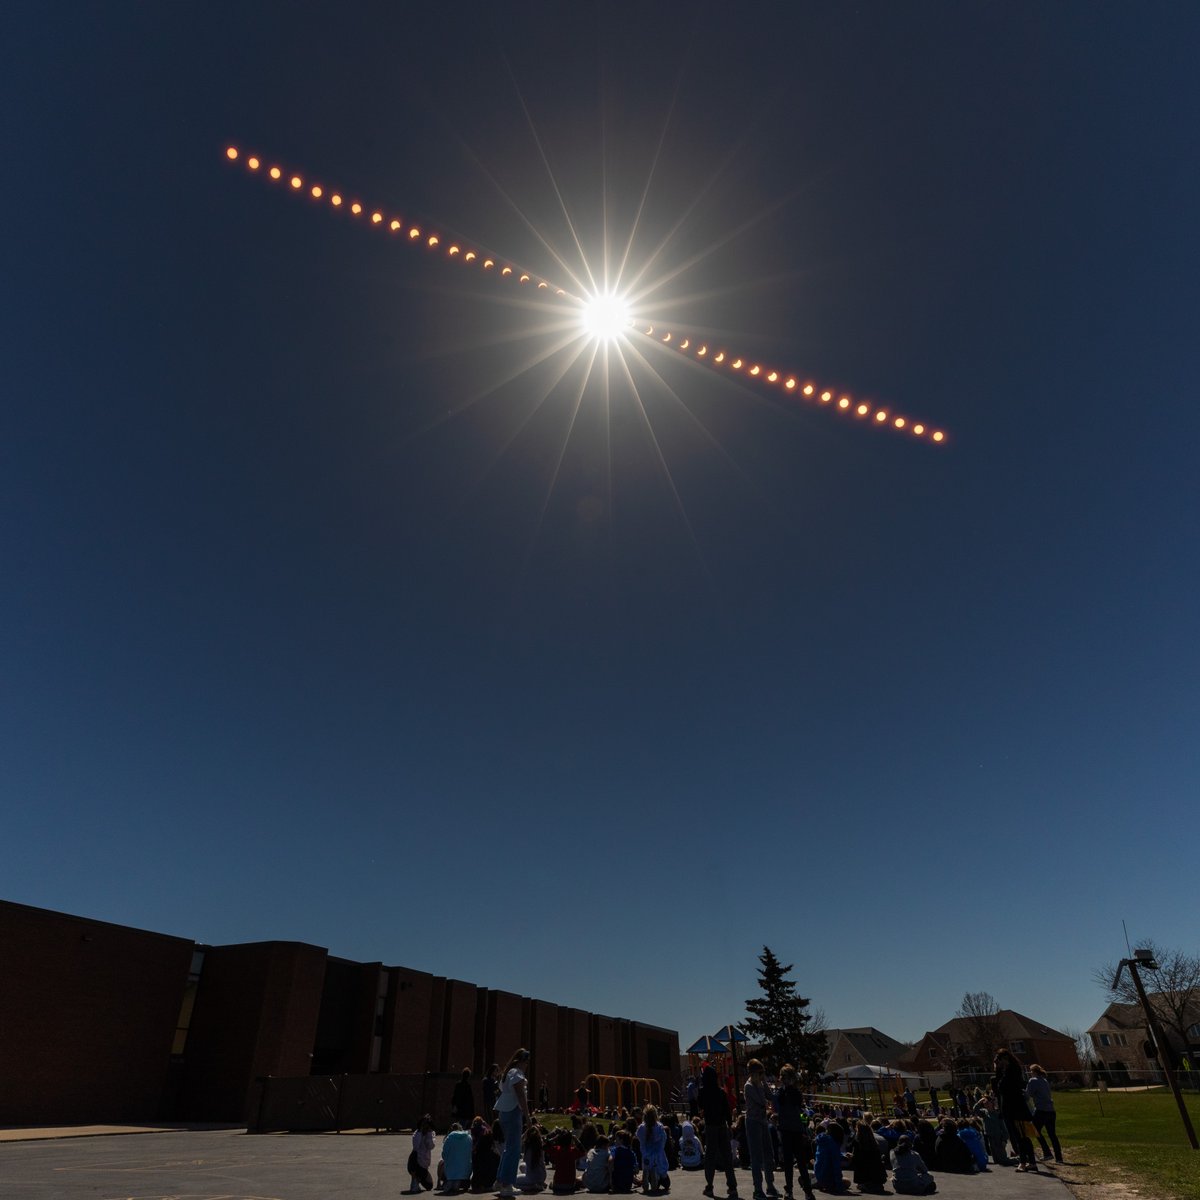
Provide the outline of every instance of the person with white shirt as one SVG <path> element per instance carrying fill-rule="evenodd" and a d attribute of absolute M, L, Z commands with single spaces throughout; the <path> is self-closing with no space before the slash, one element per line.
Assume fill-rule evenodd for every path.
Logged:
<path fill-rule="evenodd" d="M 496 1110 L 504 1135 L 504 1151 L 497 1171 L 498 1197 L 513 1197 L 516 1193 L 515 1186 L 518 1174 L 524 1121 L 530 1117 L 526 1074 L 531 1052 L 521 1047 L 514 1054 L 502 1074 Z"/>

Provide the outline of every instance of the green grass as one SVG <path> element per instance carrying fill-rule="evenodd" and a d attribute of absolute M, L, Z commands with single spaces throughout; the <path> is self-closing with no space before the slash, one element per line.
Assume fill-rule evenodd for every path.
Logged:
<path fill-rule="evenodd" d="M 1056 1092 L 1057 1128 L 1068 1164 L 1077 1164 L 1082 1183 L 1116 1172 L 1125 1176 L 1130 1184 L 1141 1185 L 1146 1196 L 1191 1200 L 1200 1195 L 1200 1151 L 1191 1149 L 1175 1100 L 1169 1090 L 1139 1093 Z M 1184 1096 L 1194 1127 L 1200 1132 L 1200 1097 L 1193 1093 Z M 1061 1173 L 1070 1180 L 1071 1167 Z"/>

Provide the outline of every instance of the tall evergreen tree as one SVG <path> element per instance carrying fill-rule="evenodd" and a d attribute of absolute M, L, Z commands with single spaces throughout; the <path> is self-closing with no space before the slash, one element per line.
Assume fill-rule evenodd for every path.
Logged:
<path fill-rule="evenodd" d="M 761 967 L 757 978 L 763 995 L 746 1000 L 746 1008 L 751 1015 L 742 1025 L 749 1037 L 760 1044 L 760 1055 L 769 1071 L 774 1072 L 789 1061 L 800 1070 L 815 1074 L 824 1069 L 828 1051 L 824 1031 L 808 1031 L 812 1016 L 807 1010 L 811 1000 L 796 995 L 796 983 L 787 977 L 793 968 L 792 964 L 783 965 L 767 945 L 758 957 Z"/>

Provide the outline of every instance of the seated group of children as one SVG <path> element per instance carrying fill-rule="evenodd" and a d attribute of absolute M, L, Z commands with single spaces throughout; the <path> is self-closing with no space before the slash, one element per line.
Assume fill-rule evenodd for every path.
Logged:
<path fill-rule="evenodd" d="M 537 1193 L 548 1187 L 555 1194 L 571 1194 L 580 1189 L 590 1193 L 630 1194 L 640 1187 L 648 1194 L 670 1191 L 667 1134 L 653 1105 L 647 1105 L 635 1130 L 614 1125 L 609 1136 L 600 1133 L 590 1121 L 579 1126 L 578 1134 L 564 1128 L 548 1135 L 536 1121 L 529 1125 L 522 1139 L 522 1161 L 515 1187 L 526 1193 Z M 437 1168 L 437 1187 L 445 1194 L 490 1192 L 495 1184 L 496 1168 L 503 1145 L 503 1134 L 498 1122 L 490 1129 L 477 1117 L 470 1133 L 455 1123 L 443 1141 L 441 1159 Z M 432 1179 L 414 1174 L 412 1192 L 432 1186 Z M 418 1138 L 432 1137 L 420 1130 L 414 1133 L 414 1157 L 410 1161 L 410 1174 L 417 1155 Z"/>
<path fill-rule="evenodd" d="M 860 1191 L 883 1193 L 889 1170 L 893 1170 L 892 1186 L 898 1195 L 933 1195 L 937 1189 L 930 1171 L 970 1174 L 988 1170 L 988 1152 L 980 1126 L 973 1120 L 946 1118 L 936 1130 L 930 1120 L 859 1120 L 850 1139 L 840 1122 L 824 1122 L 815 1140 L 814 1183 L 818 1190 L 833 1193 L 845 1192 L 851 1185 L 841 1177 L 843 1169 L 850 1169 Z"/>

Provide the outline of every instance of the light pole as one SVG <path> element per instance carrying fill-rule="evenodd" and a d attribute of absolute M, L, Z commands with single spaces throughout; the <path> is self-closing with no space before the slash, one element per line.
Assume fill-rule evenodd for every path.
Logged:
<path fill-rule="evenodd" d="M 1191 1147 L 1195 1150 L 1200 1150 L 1197 1137 L 1170 1062 L 1170 1048 L 1162 1034 L 1156 1017 L 1150 1005 L 1138 970 L 1139 966 L 1155 971 L 1159 968 L 1152 951 L 1143 949 L 1134 951 L 1134 958 L 1120 960 L 1112 986 L 1115 992 L 1123 970 L 1128 968 L 1146 1018 L 1148 1028 L 1157 1052 L 1158 1060 L 1174 1095 Z"/>

